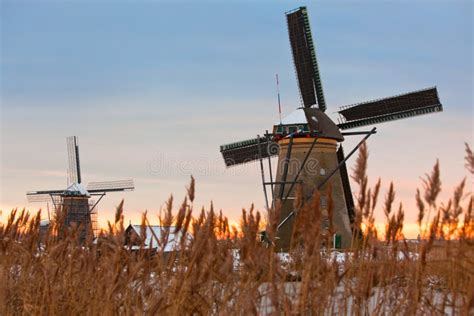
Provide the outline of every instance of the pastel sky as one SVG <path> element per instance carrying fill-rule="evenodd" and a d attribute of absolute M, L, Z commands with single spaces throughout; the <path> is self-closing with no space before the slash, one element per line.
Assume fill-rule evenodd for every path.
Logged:
<path fill-rule="evenodd" d="M 13 206 L 35 210 L 46 205 L 26 203 L 25 190 L 65 188 L 67 167 L 66 136 L 79 136 L 82 171 L 84 182 L 133 178 L 137 187 L 134 192 L 108 194 L 99 206 L 100 224 L 113 218 L 114 207 L 125 197 L 125 220 L 138 223 L 141 212 L 148 210 L 153 220 L 169 194 L 174 194 L 177 204 L 182 199 L 191 174 L 195 176 L 197 183 L 195 207 L 209 206 L 210 200 L 232 220 L 238 221 L 241 210 L 255 203 L 257 209 L 265 211 L 258 164 L 226 169 L 219 153 L 219 145 L 256 136 L 278 121 L 274 74 L 279 73 L 283 111 L 286 115 L 300 105 L 284 12 L 301 5 L 308 7 L 329 115 L 335 118 L 339 106 L 402 93 L 436 85 L 445 112 L 379 125 L 377 134 L 369 139 L 371 185 L 381 176 L 384 195 L 390 181 L 394 181 L 398 200 L 405 205 L 408 228 L 416 219 L 414 196 L 423 176 L 439 157 L 443 182 L 443 198 L 447 198 L 456 184 L 468 174 L 464 168 L 464 141 L 473 145 L 473 1 L 323 1 L 319 2 L 229 1 L 179 2 L 143 1 L 9 1 L 1 0 L 1 176 L 0 207 L 3 211 L 3 221 Z M 345 148 L 352 148 L 360 138 L 352 137 L 345 142 Z M 377 220 L 384 221 L 381 208 Z"/>

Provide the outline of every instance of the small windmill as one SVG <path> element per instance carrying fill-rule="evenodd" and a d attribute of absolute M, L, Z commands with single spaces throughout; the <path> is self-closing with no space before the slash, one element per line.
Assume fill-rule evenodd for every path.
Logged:
<path fill-rule="evenodd" d="M 91 182 L 85 188 L 82 182 L 79 154 L 78 140 L 76 136 L 67 137 L 68 159 L 68 186 L 66 189 L 35 191 L 27 192 L 26 194 L 29 202 L 41 202 L 51 200 L 54 206 L 54 210 L 65 210 L 65 227 L 72 225 L 81 226 L 80 239 L 82 241 L 90 234 L 96 230 L 97 205 L 108 192 L 129 191 L 134 190 L 133 180 L 108 181 L 104 182 Z M 90 199 L 96 197 L 96 201 Z"/>
<path fill-rule="evenodd" d="M 299 8 L 286 13 L 289 35 L 301 99 L 303 105 L 274 126 L 272 133 L 265 132 L 265 136 L 221 146 L 220 150 L 227 167 L 259 160 L 265 197 L 268 209 L 267 185 L 271 187 L 272 205 L 279 200 L 282 204 L 280 223 L 278 227 L 276 245 L 279 250 L 288 250 L 290 245 L 294 215 L 298 210 L 293 208 L 293 200 L 295 196 L 295 184 L 302 184 L 304 198 L 310 198 L 315 190 L 325 191 L 330 186 L 333 200 L 333 221 L 336 232 L 334 236 L 335 246 L 346 247 L 350 246 L 354 217 L 354 204 L 345 162 L 369 136 L 377 132 L 375 127 L 368 131 L 343 132 L 343 130 L 396 120 L 441 111 L 442 107 L 435 87 L 378 100 L 351 105 L 340 108 L 338 125 L 325 114 L 326 106 L 306 7 Z M 365 135 L 356 147 L 345 157 L 341 144 L 346 135 Z M 274 182 L 270 158 L 278 155 L 278 165 Z M 268 158 L 268 167 L 270 175 L 270 182 L 265 181 L 263 158 Z M 327 210 L 328 201 L 323 196 L 320 202 L 321 210 Z"/>

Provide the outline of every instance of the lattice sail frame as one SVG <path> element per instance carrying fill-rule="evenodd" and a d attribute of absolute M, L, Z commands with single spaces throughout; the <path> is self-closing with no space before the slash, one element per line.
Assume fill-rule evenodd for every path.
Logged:
<path fill-rule="evenodd" d="M 437 112 L 444 111 L 440 101 L 436 87 L 432 87 L 425 89 L 407 93 L 396 96 L 370 101 L 348 106 L 342 107 L 338 113 L 340 114 L 340 121 L 339 128 L 343 129 L 347 129 L 380 123 L 422 115 Z"/>
<path fill-rule="evenodd" d="M 316 54 L 306 7 L 301 7 L 297 9 L 286 13 L 289 37 L 293 56 L 294 64 L 299 86 L 300 95 L 302 99 L 304 107 L 310 107 L 316 104 L 320 110 L 325 111 L 326 106 Z"/>
<path fill-rule="evenodd" d="M 258 160 L 261 153 L 261 158 L 265 158 L 272 157 L 278 155 L 279 147 L 277 143 L 265 138 L 255 138 L 220 146 L 220 151 L 224 159 L 225 163 L 227 167 L 243 164 Z"/>
<path fill-rule="evenodd" d="M 94 193 L 122 191 L 127 191 L 134 190 L 134 183 L 132 179 L 128 179 L 126 180 L 108 181 L 96 182 L 92 182 L 88 183 L 87 187 L 87 191 L 90 193 Z"/>
<path fill-rule="evenodd" d="M 68 162 L 68 185 L 75 183 L 81 183 L 80 163 L 79 158 L 79 153 L 78 138 L 75 136 L 71 136 L 67 138 Z"/>

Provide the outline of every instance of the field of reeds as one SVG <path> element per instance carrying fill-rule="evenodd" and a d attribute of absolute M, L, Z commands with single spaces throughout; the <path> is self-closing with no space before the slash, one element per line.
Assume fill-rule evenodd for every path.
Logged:
<path fill-rule="evenodd" d="M 292 314 L 328 315 L 336 314 L 371 315 L 472 315 L 474 311 L 474 231 L 472 181 L 474 170 L 474 155 L 466 143 L 466 164 L 470 177 L 461 181 L 448 201 L 438 201 L 442 185 L 438 162 L 424 178 L 421 188 L 415 194 L 421 239 L 414 241 L 405 240 L 402 233 L 405 211 L 401 205 L 394 205 L 396 188 L 392 183 L 382 195 L 380 181 L 370 188 L 367 176 L 368 150 L 362 146 L 353 171 L 354 188 L 357 211 L 354 235 L 352 248 L 343 252 L 320 247 L 333 231 L 331 220 L 327 231 L 321 229 L 320 196 L 326 194 L 329 198 L 328 208 L 331 215 L 331 192 L 318 192 L 309 200 L 297 198 L 294 205 L 298 211 L 294 229 L 292 251 L 286 254 L 276 253 L 272 242 L 279 217 L 278 205 L 265 215 L 251 209 L 242 211 L 240 227 L 231 227 L 226 217 L 212 209 L 194 210 L 194 178 L 188 188 L 184 200 L 176 206 L 171 196 L 159 217 L 162 225 L 168 228 L 161 234 L 159 247 L 165 245 L 170 234 L 176 231 L 192 234 L 192 238 L 179 241 L 181 250 L 165 254 L 160 248 L 153 255 L 143 247 L 134 252 L 125 246 L 123 211 L 123 202 L 117 207 L 115 219 L 96 241 L 92 239 L 81 245 L 77 240 L 77 229 L 70 229 L 60 239 L 61 220 L 54 220 L 46 237 L 39 234 L 40 214 L 13 211 L 7 223 L 0 226 L 0 315 L 47 315 L 97 315 L 126 314 L 166 315 L 209 314 L 213 315 Z M 386 217 L 385 231 L 376 231 L 374 223 L 374 211 L 382 208 Z M 261 242 L 258 235 L 262 228 L 266 230 L 269 242 Z M 143 228 L 149 224 L 145 213 L 142 222 Z"/>

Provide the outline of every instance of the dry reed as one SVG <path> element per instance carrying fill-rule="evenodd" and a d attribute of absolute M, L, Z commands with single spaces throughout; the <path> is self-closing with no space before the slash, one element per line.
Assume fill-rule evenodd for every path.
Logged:
<path fill-rule="evenodd" d="M 448 202 L 437 203 L 441 187 L 439 162 L 435 164 L 432 172 L 423 179 L 424 190 L 416 192 L 420 233 L 424 238 L 415 242 L 405 240 L 402 233 L 405 212 L 401 204 L 395 208 L 395 186 L 390 183 L 383 207 L 386 218 L 385 239 L 379 240 L 374 218 L 381 189 L 380 178 L 371 189 L 367 175 L 368 151 L 364 144 L 359 152 L 353 177 L 358 186 L 356 196 L 356 214 L 352 249 L 344 253 L 320 245 L 328 245 L 334 228 L 332 220 L 324 221 L 327 216 L 331 217 L 333 205 L 331 191 L 317 192 L 307 201 L 301 198 L 302 188 L 298 186 L 295 206 L 298 210 L 294 227 L 291 253 L 276 254 L 273 243 L 279 216 L 280 202 L 269 211 L 266 221 L 254 209 L 242 210 L 240 228 L 231 227 L 222 212 L 216 213 L 212 205 L 194 215 L 195 182 L 192 178 L 185 197 L 175 212 L 172 195 L 159 215 L 160 224 L 166 228 L 160 236 L 156 236 L 158 251 L 152 255 L 141 242 L 137 252 L 125 246 L 124 203 L 118 205 L 114 221 L 101 233 L 96 242 L 89 238 L 82 246 L 78 241 L 79 227 L 62 227 L 63 215 L 60 211 L 45 237 L 39 235 L 40 213 L 32 215 L 24 211 L 13 210 L 7 222 L 0 227 L 0 315 L 39 314 L 44 315 L 77 314 L 105 315 L 118 314 L 210 314 L 215 315 L 238 314 L 344 314 L 363 315 L 472 314 L 474 307 L 474 228 L 472 192 L 466 192 L 466 179 L 461 181 Z M 180 251 L 164 252 L 171 234 L 181 233 Z M 466 143 L 466 166 L 472 176 L 474 165 L 472 152 Z M 320 208 L 321 194 L 328 198 L 328 210 L 326 215 Z M 145 211 L 142 220 L 141 241 L 144 237 L 149 216 Z M 269 242 L 262 243 L 258 238 L 263 225 Z"/>

